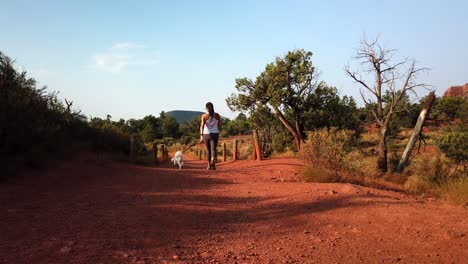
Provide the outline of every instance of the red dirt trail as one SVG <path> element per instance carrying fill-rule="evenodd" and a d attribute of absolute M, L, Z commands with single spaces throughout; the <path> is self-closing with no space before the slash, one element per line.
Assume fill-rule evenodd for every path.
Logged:
<path fill-rule="evenodd" d="M 347 184 L 324 184 L 304 183 L 296 181 L 302 162 L 291 159 L 276 159 L 259 162 L 245 161 L 218 165 L 218 171 L 207 171 L 203 162 L 189 160 L 181 171 L 168 166 L 157 168 L 110 162 L 100 163 L 84 159 L 79 161 L 66 162 L 55 168 L 40 172 L 29 172 L 0 184 L 0 263 L 468 263 L 468 209 L 461 207 L 443 205 L 433 200 L 422 199 L 408 195 Z"/>

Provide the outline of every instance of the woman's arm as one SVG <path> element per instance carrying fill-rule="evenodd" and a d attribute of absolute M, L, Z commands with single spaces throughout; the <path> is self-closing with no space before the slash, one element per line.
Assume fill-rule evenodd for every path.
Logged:
<path fill-rule="evenodd" d="M 201 118 L 200 133 L 200 142 L 202 141 L 203 137 L 203 132 L 205 124 L 204 114 L 203 116 L 202 114 Z"/>
<path fill-rule="evenodd" d="M 218 128 L 220 131 L 221 127 L 221 116 L 218 114 L 216 114 L 216 115 L 218 122 Z"/>

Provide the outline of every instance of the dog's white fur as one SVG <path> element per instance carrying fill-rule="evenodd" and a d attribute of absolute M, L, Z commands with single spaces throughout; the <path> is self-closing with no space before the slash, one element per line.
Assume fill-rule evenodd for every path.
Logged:
<path fill-rule="evenodd" d="M 179 169 L 181 169 L 184 163 L 183 160 L 183 155 L 182 151 L 177 151 L 174 156 L 175 157 L 171 158 L 171 162 L 173 162 L 174 166 L 177 166 L 178 164 Z"/>

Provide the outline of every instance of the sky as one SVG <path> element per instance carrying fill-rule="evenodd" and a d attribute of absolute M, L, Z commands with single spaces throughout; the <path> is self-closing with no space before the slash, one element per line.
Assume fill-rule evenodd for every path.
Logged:
<path fill-rule="evenodd" d="M 406 57 L 416 60 L 418 66 L 429 68 L 429 72 L 418 75 L 418 81 L 431 85 L 438 95 L 442 95 L 447 86 L 468 84 L 468 28 L 468 1 L 404 1 L 400 0 L 388 1 L 302 1 L 298 0 L 284 1 L 241 1 L 129 1 L 96 1 L 0 0 L 0 51 L 16 61 L 16 68 L 27 71 L 41 85 L 46 85 L 49 91 L 59 91 L 59 98 L 74 101 L 73 106 L 88 116 L 105 118 L 108 113 L 114 120 L 144 117 L 151 114 L 157 116 L 161 111 L 182 110 L 204 111 L 206 101 L 214 102 L 216 112 L 233 119 L 238 113 L 230 111 L 225 102 L 226 98 L 235 92 L 235 79 L 245 77 L 255 79 L 268 63 L 294 49 L 305 49 L 313 52 L 312 60 L 320 74 L 320 79 L 339 90 L 341 95 L 351 95 L 360 103 L 359 86 L 346 76 L 343 69 L 346 64 L 354 65 L 353 57 L 364 33 L 369 38 L 377 38 L 384 47 L 397 50 L 395 58 Z M 429 91 L 420 89 L 419 95 L 424 96 Z"/>

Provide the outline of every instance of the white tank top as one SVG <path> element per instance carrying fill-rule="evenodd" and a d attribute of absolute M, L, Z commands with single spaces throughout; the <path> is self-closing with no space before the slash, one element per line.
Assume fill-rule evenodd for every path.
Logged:
<path fill-rule="evenodd" d="M 203 130 L 203 134 L 219 133 L 219 129 L 218 127 L 219 123 L 217 119 L 213 116 L 214 117 L 210 117 L 205 121 L 205 125 Z"/>

